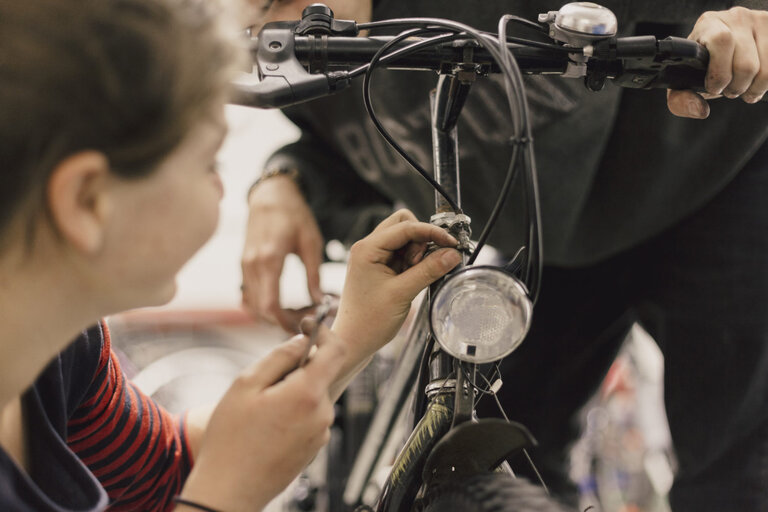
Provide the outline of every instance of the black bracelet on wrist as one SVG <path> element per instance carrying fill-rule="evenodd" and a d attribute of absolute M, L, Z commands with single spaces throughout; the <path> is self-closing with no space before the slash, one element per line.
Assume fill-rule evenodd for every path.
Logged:
<path fill-rule="evenodd" d="M 188 500 L 184 499 L 177 495 L 173 497 L 173 501 L 175 504 L 188 506 L 205 512 L 220 512 L 217 510 L 198 503 Z"/>
<path fill-rule="evenodd" d="M 303 194 L 299 172 L 295 168 L 289 167 L 276 167 L 264 171 L 249 188 L 245 198 L 249 198 L 253 189 L 266 180 L 276 176 L 285 176 L 291 179 Z"/>

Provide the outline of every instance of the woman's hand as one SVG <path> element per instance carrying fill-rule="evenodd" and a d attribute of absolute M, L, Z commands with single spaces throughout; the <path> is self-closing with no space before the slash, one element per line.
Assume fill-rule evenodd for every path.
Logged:
<path fill-rule="evenodd" d="M 319 302 L 322 298 L 319 269 L 322 262 L 323 239 L 314 216 L 295 182 L 287 176 L 274 176 L 264 181 L 254 188 L 249 197 L 249 216 L 243 253 L 241 262 L 243 277 L 242 302 L 247 311 L 256 317 L 280 324 L 287 332 L 298 333 L 298 324 L 307 311 L 283 309 L 280 303 L 280 278 L 286 256 L 292 253 L 298 255 L 306 269 L 308 291 L 314 301 Z"/>
<path fill-rule="evenodd" d="M 299 335 L 281 345 L 239 376 L 217 406 L 202 440 L 199 454 L 182 493 L 183 498 L 220 510 L 230 512 L 260 510 L 290 483 L 329 439 L 329 428 L 334 419 L 333 406 L 329 390 L 346 359 L 345 345 L 337 338 L 326 336 L 312 358 L 304 367 L 296 369 L 309 341 L 307 336 Z"/>
<path fill-rule="evenodd" d="M 394 337 L 405 319 L 412 301 L 420 291 L 455 267 L 461 260 L 461 254 L 454 248 L 457 241 L 441 228 L 425 223 L 418 222 L 410 211 L 400 210 L 383 221 L 370 235 L 354 244 L 351 250 L 345 283 L 337 315 L 332 328 L 347 344 L 353 360 L 362 360 L 369 356 Z M 442 247 L 425 257 L 425 250 L 430 242 Z"/>
<path fill-rule="evenodd" d="M 768 11 L 752 10 L 741 7 L 734 7 L 726 11 L 709 11 L 701 15 L 688 38 L 697 41 L 708 49 L 710 57 L 705 83 L 706 94 L 701 95 L 691 91 L 667 91 L 668 109 L 674 114 L 682 117 L 705 118 L 709 115 L 709 106 L 706 99 L 722 96 L 729 98 L 740 98 L 749 103 L 754 103 L 760 100 L 768 89 Z"/>
<path fill-rule="evenodd" d="M 182 493 L 182 497 L 216 509 L 231 512 L 243 510 L 260 510 L 284 488 L 314 456 L 329 438 L 329 428 L 333 421 L 333 395 L 366 358 L 395 335 L 408 313 L 411 301 L 422 289 L 457 265 L 462 257 L 454 248 L 457 241 L 437 226 L 418 222 L 410 211 L 401 210 L 382 222 L 369 236 L 355 244 L 352 248 L 344 290 L 332 333 L 322 325 L 316 337 L 319 346 L 304 367 L 295 369 L 307 348 L 309 335 L 299 335 L 283 344 L 238 377 L 216 408 L 205 432 L 195 464 Z M 444 247 L 424 257 L 429 242 Z M 309 321 L 303 326 L 310 332 L 316 327 Z"/>

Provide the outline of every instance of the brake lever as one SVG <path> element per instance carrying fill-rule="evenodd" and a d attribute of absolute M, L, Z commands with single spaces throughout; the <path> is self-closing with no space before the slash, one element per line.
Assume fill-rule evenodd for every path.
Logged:
<path fill-rule="evenodd" d="M 327 73 L 311 73 L 299 61 L 295 53 L 295 35 L 299 22 L 270 22 L 260 31 L 258 39 L 254 39 L 250 50 L 257 65 L 258 76 L 260 81 L 256 83 L 236 83 L 234 97 L 232 103 L 246 106 L 262 108 L 272 108 L 283 107 L 325 96 L 347 87 L 350 81 L 348 73 L 343 71 Z"/>

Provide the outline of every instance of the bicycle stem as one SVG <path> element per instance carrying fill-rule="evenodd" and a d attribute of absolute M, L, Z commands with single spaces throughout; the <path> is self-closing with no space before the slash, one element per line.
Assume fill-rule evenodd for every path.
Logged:
<path fill-rule="evenodd" d="M 436 88 L 430 95 L 434 169 L 435 179 L 454 200 L 460 209 L 461 204 L 457 122 L 471 87 L 476 78 L 476 71 L 471 65 L 459 64 L 441 73 Z M 456 376 L 453 423 L 455 425 L 472 419 L 474 410 L 473 382 L 469 382 L 459 361 L 437 348 L 430 366 L 430 383 L 444 382 L 453 371 Z M 459 240 L 459 248 L 464 254 L 463 260 L 457 268 L 466 266 L 470 249 L 470 218 L 460 212 L 456 212 L 442 195 L 435 192 L 435 214 L 431 219 L 432 223 L 444 228 Z M 471 365 L 467 375 L 473 380 L 475 373 L 475 365 Z M 435 287 L 430 288 L 430 297 Z"/>
<path fill-rule="evenodd" d="M 462 80 L 453 74 L 441 74 L 438 80 L 437 89 L 432 91 L 430 95 L 430 100 L 432 116 L 432 136 L 434 164 L 434 175 L 436 180 L 454 200 L 457 205 L 461 207 L 461 200 L 459 184 L 459 165 L 457 123 L 460 111 L 464 105 L 475 75 L 467 73 L 467 78 Z M 456 213 L 444 197 L 436 192 L 435 197 L 435 204 L 436 214 L 447 213 Z"/>

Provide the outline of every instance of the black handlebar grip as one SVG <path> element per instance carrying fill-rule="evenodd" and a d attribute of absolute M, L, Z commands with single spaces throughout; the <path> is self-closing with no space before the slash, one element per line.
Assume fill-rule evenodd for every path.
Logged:
<path fill-rule="evenodd" d="M 615 84 L 623 87 L 648 89 L 655 88 L 664 88 L 676 90 L 693 90 L 700 93 L 706 92 L 704 87 L 706 74 L 709 62 L 709 52 L 704 46 L 694 41 L 678 37 L 669 37 L 658 40 L 652 36 L 631 36 L 608 40 L 595 45 L 597 58 L 610 62 L 621 61 L 620 71 L 612 77 Z M 768 101 L 767 94 L 761 101 Z"/>
<path fill-rule="evenodd" d="M 709 53 L 706 47 L 694 41 L 676 37 L 668 37 L 658 41 L 658 50 L 660 55 L 664 56 L 666 60 L 677 61 L 681 63 L 671 62 L 660 72 L 653 87 L 663 87 L 676 90 L 690 89 L 700 93 L 706 92 L 704 87 L 706 74 L 709 63 Z M 768 101 L 768 95 L 764 95 L 760 101 Z"/>

